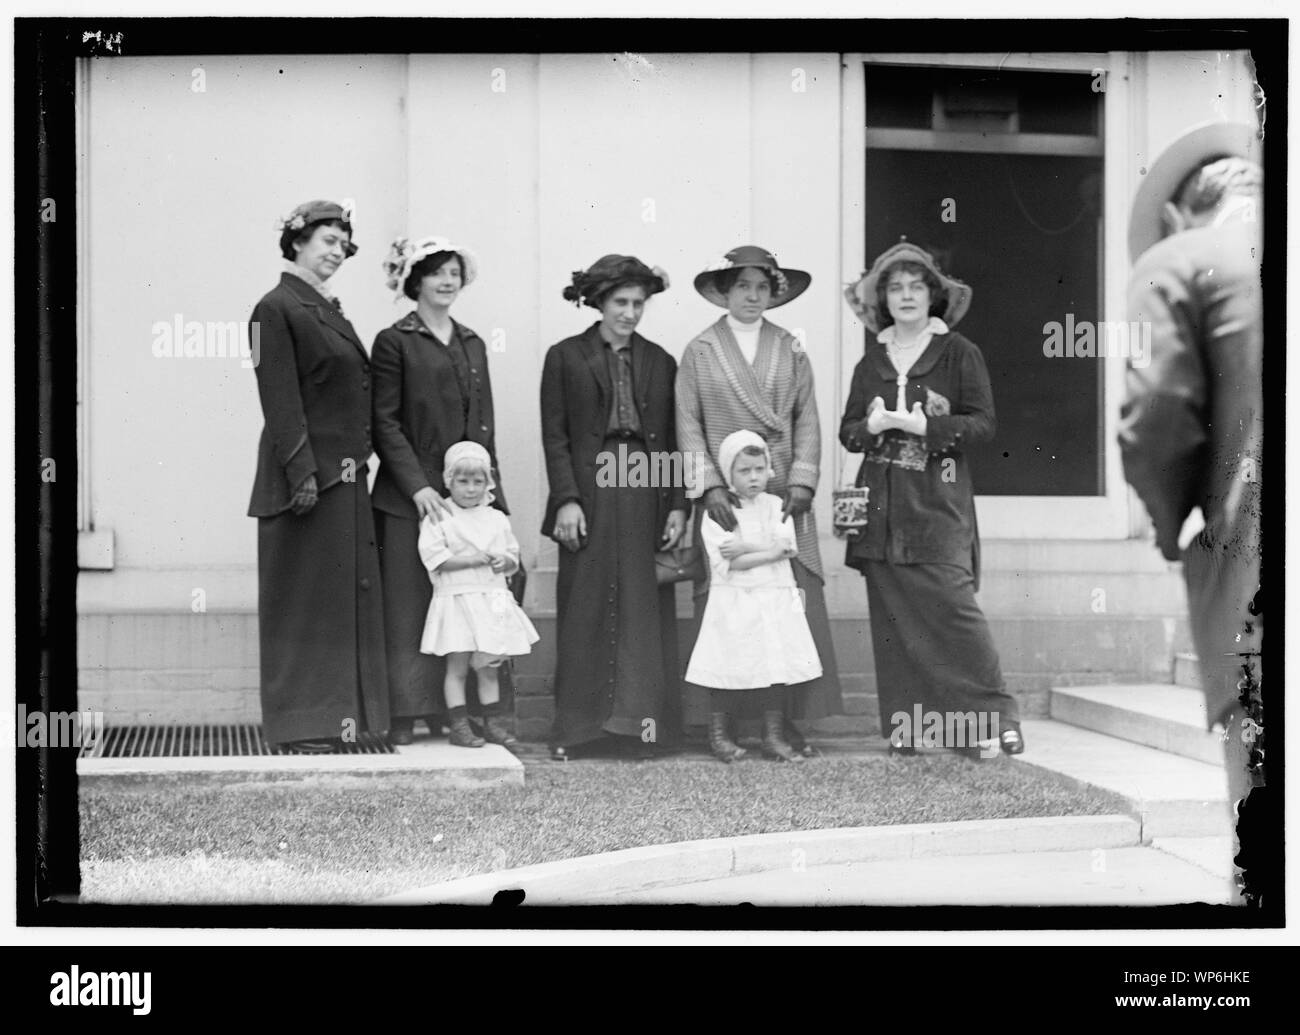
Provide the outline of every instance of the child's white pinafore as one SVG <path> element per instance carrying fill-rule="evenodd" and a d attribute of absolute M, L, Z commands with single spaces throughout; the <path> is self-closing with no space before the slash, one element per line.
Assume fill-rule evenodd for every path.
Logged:
<path fill-rule="evenodd" d="M 469 555 L 475 550 L 509 554 L 518 565 L 521 550 L 504 513 L 486 505 L 465 509 L 447 499 L 452 515 L 437 522 L 427 517 L 421 521 L 418 548 L 433 583 L 433 592 L 420 646 L 421 653 L 444 656 L 456 652 L 472 652 L 472 667 L 483 667 L 508 657 L 528 654 L 539 635 L 507 586 L 505 574 L 494 573 L 488 564 L 445 572 L 438 566 L 451 557 Z"/>
<path fill-rule="evenodd" d="M 781 500 L 766 492 L 734 509 L 738 524 L 735 533 L 727 533 L 705 514 L 699 526 L 710 567 L 710 588 L 701 628 L 686 674 L 686 680 L 700 686 L 721 689 L 762 689 L 778 684 L 794 685 L 820 677 L 822 670 L 789 559 L 733 572 L 719 547 L 734 536 L 753 545 L 796 545 L 793 521 L 781 522 Z"/>

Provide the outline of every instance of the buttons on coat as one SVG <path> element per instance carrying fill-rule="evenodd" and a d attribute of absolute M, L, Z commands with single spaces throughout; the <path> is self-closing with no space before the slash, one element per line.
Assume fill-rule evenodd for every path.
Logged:
<path fill-rule="evenodd" d="M 362 577 L 359 584 L 362 590 L 368 590 L 370 587 L 370 580 L 366 577 Z"/>

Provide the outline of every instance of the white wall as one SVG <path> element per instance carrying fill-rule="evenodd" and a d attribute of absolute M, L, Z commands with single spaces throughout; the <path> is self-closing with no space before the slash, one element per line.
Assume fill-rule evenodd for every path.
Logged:
<path fill-rule="evenodd" d="M 1205 121 L 1230 120 L 1253 125 L 1257 123 L 1255 88 L 1248 52 L 1175 52 L 1153 52 L 1145 57 L 1147 138 L 1143 165 L 1147 164 L 1188 128 Z"/>
<path fill-rule="evenodd" d="M 116 570 L 82 573 L 82 609 L 188 609 L 192 587 L 204 586 L 212 610 L 255 605 L 255 522 L 245 514 L 261 420 L 253 374 L 234 359 L 156 359 L 151 326 L 180 312 L 186 320 L 242 321 L 279 275 L 274 218 L 314 196 L 355 198 L 358 253 L 332 282 L 365 344 L 409 307 L 386 292 L 379 264 L 395 234 L 445 233 L 479 252 L 481 278 L 462 295 L 454 314 L 488 341 L 498 415 L 498 445 L 517 532 L 529 559 L 552 565 L 555 547 L 537 531 L 547 488 L 539 438 L 538 383 L 545 348 L 589 325 L 596 315 L 561 300 L 570 273 L 608 252 L 632 253 L 669 271 L 673 286 L 651 302 L 640 330 L 678 358 L 691 336 L 721 315 L 691 287 L 692 276 L 734 245 L 756 242 L 814 277 L 808 293 L 771 315 L 783 326 L 804 331 L 817 378 L 825 462 L 817 516 L 827 531 L 836 428 L 845 390 L 841 353 L 844 330 L 842 247 L 843 111 L 840 57 L 826 54 L 578 55 L 120 58 L 90 63 L 86 173 L 89 228 L 88 345 L 90 490 L 93 524 L 116 534 Z M 1143 127 L 1134 148 L 1154 154 L 1187 126 L 1217 113 L 1249 118 L 1254 102 L 1242 54 L 1149 54 L 1134 95 Z M 192 90 L 197 67 L 204 71 L 204 92 Z"/>
<path fill-rule="evenodd" d="M 222 578 L 219 569 L 251 570 L 256 558 L 256 522 L 246 515 L 261 422 L 254 373 L 232 358 L 156 359 L 151 328 L 157 320 L 248 321 L 254 303 L 280 279 L 276 218 L 310 197 L 356 198 L 356 238 L 361 250 L 331 281 L 365 342 L 392 313 L 376 283 L 383 250 L 381 227 L 396 225 L 405 206 L 405 57 L 374 56 L 328 59 L 307 56 L 218 58 L 203 57 L 95 59 L 89 70 L 89 154 L 83 157 L 89 224 L 89 424 L 91 512 L 95 527 L 114 531 L 118 572 L 82 575 L 82 603 L 189 608 L 191 586 L 207 588 L 209 609 L 248 605 L 248 578 Z M 176 578 L 148 584 L 129 575 L 142 569 L 172 571 Z M 204 92 L 194 92 L 195 69 L 202 69 Z M 144 595 L 122 593 L 128 583 Z"/>

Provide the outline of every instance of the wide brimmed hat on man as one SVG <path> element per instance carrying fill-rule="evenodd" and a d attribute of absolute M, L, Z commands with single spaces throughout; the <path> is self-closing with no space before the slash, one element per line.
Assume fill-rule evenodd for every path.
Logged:
<path fill-rule="evenodd" d="M 1129 225 L 1128 241 L 1130 260 L 1134 261 L 1165 236 L 1164 212 L 1166 203 L 1174 203 L 1174 195 L 1190 174 L 1210 162 L 1221 158 L 1238 157 L 1260 164 L 1262 150 L 1258 131 L 1244 123 L 1221 121 L 1200 124 L 1186 131 L 1159 154 L 1142 180 L 1135 195 Z"/>

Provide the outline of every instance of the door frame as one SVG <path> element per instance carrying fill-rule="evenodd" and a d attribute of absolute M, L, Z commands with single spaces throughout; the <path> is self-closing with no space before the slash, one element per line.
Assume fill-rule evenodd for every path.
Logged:
<path fill-rule="evenodd" d="M 1133 81 L 1142 69 L 1128 52 L 1081 54 L 881 54 L 865 52 L 844 54 L 842 64 L 843 129 L 842 138 L 842 205 L 841 266 L 847 278 L 855 278 L 871 258 L 864 254 L 863 211 L 866 186 L 866 145 L 864 67 L 867 63 L 906 64 L 956 68 L 1000 68 L 1020 71 L 1104 73 L 1103 108 L 1103 211 L 1101 252 L 1101 320 L 1125 320 L 1128 261 L 1126 250 L 1127 212 L 1138 178 L 1136 158 L 1144 135 L 1140 109 L 1141 86 Z M 1133 498 L 1124 478 L 1117 438 L 1119 404 L 1123 396 L 1125 373 L 1122 358 L 1089 359 L 1103 364 L 1101 409 L 1104 495 L 1098 496 L 976 496 L 981 534 L 988 538 L 1072 539 L 1124 539 L 1134 532 L 1136 513 Z M 847 307 L 841 307 L 841 341 L 845 343 L 837 373 L 837 398 L 846 398 L 863 330 Z M 837 478 L 844 478 L 843 466 L 857 463 L 840 452 Z"/>

